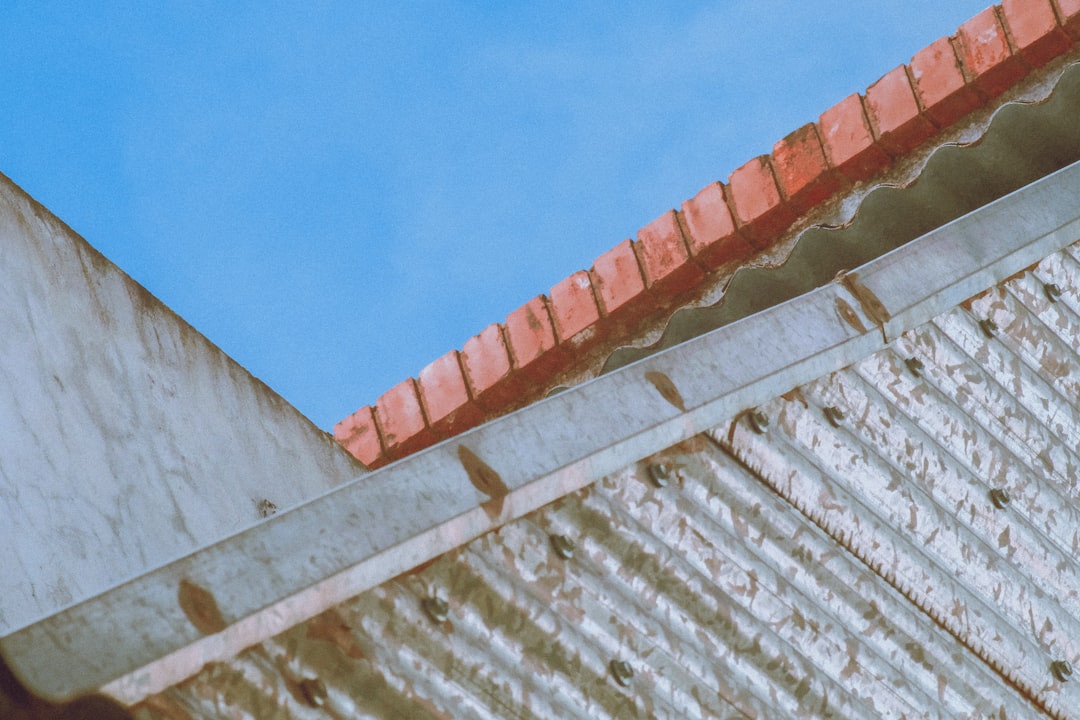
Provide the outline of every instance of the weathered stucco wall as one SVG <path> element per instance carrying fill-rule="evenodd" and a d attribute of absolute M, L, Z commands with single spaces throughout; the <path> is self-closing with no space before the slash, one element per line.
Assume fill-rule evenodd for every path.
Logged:
<path fill-rule="evenodd" d="M 1 635 L 259 521 L 262 499 L 283 509 L 357 476 L 365 469 L 303 416 L 137 284 L 11 182 L 0 175 L 0 514 Z"/>

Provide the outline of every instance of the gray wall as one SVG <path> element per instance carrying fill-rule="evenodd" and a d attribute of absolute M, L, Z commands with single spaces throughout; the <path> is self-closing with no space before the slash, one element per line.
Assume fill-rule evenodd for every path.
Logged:
<path fill-rule="evenodd" d="M 266 498 L 282 510 L 365 472 L 363 467 L 293 408 L 107 260 L 9 180 L 0 175 L 0 576 L 0 636 L 259 521 L 258 501 Z"/>

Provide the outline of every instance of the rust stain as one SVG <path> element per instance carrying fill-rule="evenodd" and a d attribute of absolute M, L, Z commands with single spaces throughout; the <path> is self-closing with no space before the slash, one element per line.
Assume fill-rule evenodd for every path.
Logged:
<path fill-rule="evenodd" d="M 365 654 L 357 642 L 351 628 L 336 610 L 330 610 L 311 620 L 308 624 L 306 634 L 307 638 L 332 643 L 347 657 L 356 660 L 365 659 Z"/>
<path fill-rule="evenodd" d="M 891 315 L 878 297 L 865 286 L 860 283 L 857 274 L 853 272 L 841 272 L 836 279 L 843 287 L 847 288 L 858 301 L 866 314 L 879 325 L 883 325 L 891 319 Z"/>
<path fill-rule="evenodd" d="M 205 635 L 213 634 L 224 630 L 227 625 L 213 596 L 209 591 L 186 579 L 180 581 L 178 593 L 178 601 L 181 608 L 187 617 L 198 630 Z"/>
<path fill-rule="evenodd" d="M 505 497 L 510 491 L 498 473 L 464 445 L 458 445 L 458 455 L 474 487 L 482 493 L 489 496 L 489 500 L 482 503 L 482 508 L 493 521 L 501 515 Z"/>
<path fill-rule="evenodd" d="M 703 451 L 712 446 L 712 444 L 706 436 L 701 434 L 694 435 L 662 451 L 663 454 L 684 454 L 688 455 Z M 657 456 L 661 455 L 658 452 Z M 649 462 L 647 460 L 642 462 Z"/>
<path fill-rule="evenodd" d="M 866 333 L 867 329 L 859 316 L 851 306 L 843 298 L 836 298 L 836 308 L 839 315 L 842 320 L 857 330 L 861 333 Z"/>
<path fill-rule="evenodd" d="M 682 412 L 686 412 L 685 403 L 680 393 L 672 381 L 666 374 L 656 371 L 650 371 L 645 374 L 645 378 L 652 384 L 663 398 Z"/>
<path fill-rule="evenodd" d="M 781 397 L 788 402 L 798 402 L 805 408 L 809 408 L 809 404 L 802 391 L 801 387 L 796 386 L 796 387 L 786 393 L 782 394 Z"/>

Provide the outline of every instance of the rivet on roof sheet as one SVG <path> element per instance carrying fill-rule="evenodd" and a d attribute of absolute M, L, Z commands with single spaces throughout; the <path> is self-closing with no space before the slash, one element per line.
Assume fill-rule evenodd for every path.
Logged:
<path fill-rule="evenodd" d="M 759 434 L 764 434 L 768 431 L 769 423 L 769 417 L 762 411 L 755 408 L 746 413 L 748 423 L 752 430 Z"/>
<path fill-rule="evenodd" d="M 1007 490 L 1003 488 L 994 488 L 990 490 L 989 496 L 992 502 L 997 509 L 1004 509 L 1011 502 L 1011 498 Z"/>
<path fill-rule="evenodd" d="M 671 474 L 671 470 L 669 466 L 663 463 L 657 463 L 649 465 L 648 470 L 649 474 L 653 482 L 657 487 L 662 488 L 667 487 L 670 481 Z"/>
<path fill-rule="evenodd" d="M 448 619 L 449 613 L 449 608 L 447 602 L 441 598 L 435 596 L 424 599 L 422 605 L 425 612 L 431 620 L 437 623 L 443 623 Z"/>
<path fill-rule="evenodd" d="M 551 535 L 550 538 L 551 543 L 557 555 L 564 559 L 569 559 L 573 558 L 576 545 L 574 541 L 566 535 Z"/>
<path fill-rule="evenodd" d="M 1056 679 L 1061 682 L 1067 682 L 1071 677 L 1073 670 L 1070 662 L 1066 660 L 1057 660 L 1051 663 L 1051 671 Z"/>
<path fill-rule="evenodd" d="M 919 379 L 922 373 L 925 369 L 924 363 L 919 359 L 915 357 L 905 359 L 905 365 L 912 375 Z"/>
<path fill-rule="evenodd" d="M 1044 290 L 1047 297 L 1051 302 L 1057 302 L 1062 295 L 1062 291 L 1059 285 L 1052 283 L 1046 283 L 1044 286 Z"/>
<path fill-rule="evenodd" d="M 630 682 L 633 677 L 634 673 L 632 666 L 627 661 L 623 660 L 613 659 L 610 663 L 609 667 L 614 678 L 618 684 L 624 687 L 629 686 Z"/>
<path fill-rule="evenodd" d="M 320 679 L 316 678 L 306 678 L 300 682 L 300 689 L 306 701 L 312 706 L 318 708 L 324 705 L 328 697 L 328 692 L 324 682 Z"/>
<path fill-rule="evenodd" d="M 845 419 L 845 414 L 838 407 L 832 406 L 824 407 L 823 413 L 830 424 L 834 427 L 840 427 Z"/>
<path fill-rule="evenodd" d="M 993 320 L 988 318 L 979 321 L 979 327 L 987 338 L 992 338 L 996 337 L 999 328 Z"/>

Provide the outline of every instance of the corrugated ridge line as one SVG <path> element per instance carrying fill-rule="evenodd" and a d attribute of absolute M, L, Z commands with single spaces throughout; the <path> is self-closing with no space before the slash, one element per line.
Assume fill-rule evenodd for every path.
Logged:
<path fill-rule="evenodd" d="M 805 518 L 827 534 L 845 550 L 862 562 L 924 613 L 929 618 L 998 674 L 1002 680 L 1046 715 L 1062 720 L 1067 720 L 1064 715 L 1050 709 L 1045 697 L 1038 693 L 1030 680 L 1014 679 L 1008 668 L 981 642 L 965 633 L 960 625 L 949 617 L 948 609 L 935 605 L 927 595 L 899 577 L 885 565 L 884 559 L 854 541 L 854 531 L 839 526 L 829 519 L 806 498 L 763 474 L 745 454 L 747 447 L 733 444 L 721 435 L 710 433 L 714 440 L 744 466 L 748 472 L 758 478 L 801 513 Z"/>

